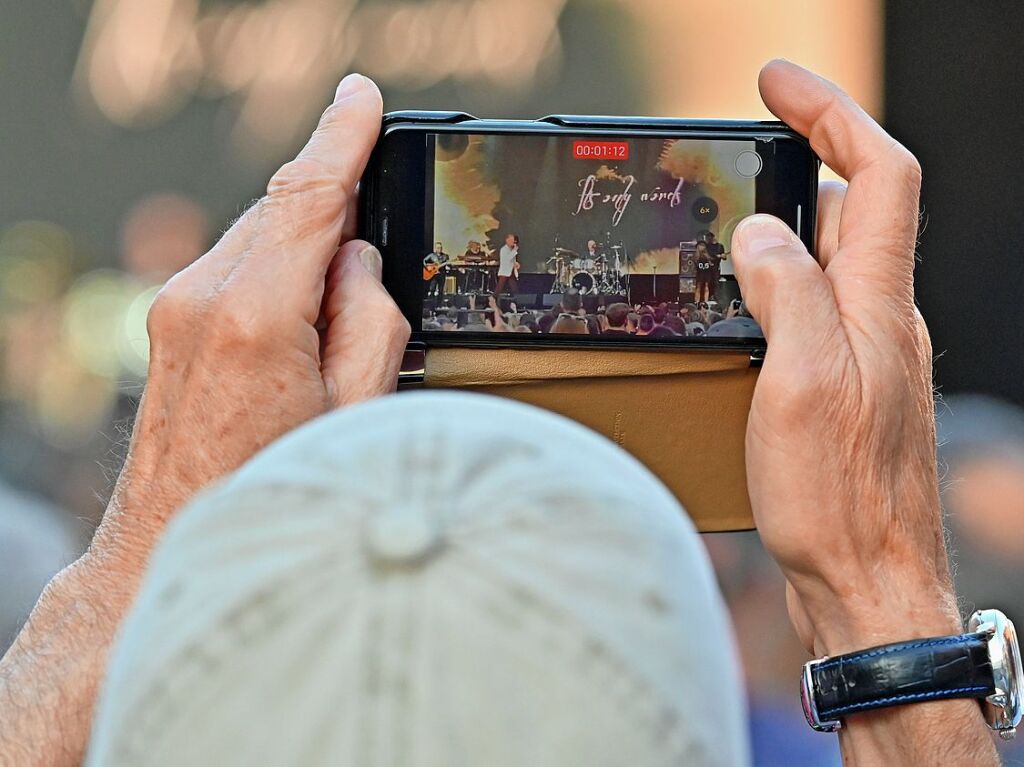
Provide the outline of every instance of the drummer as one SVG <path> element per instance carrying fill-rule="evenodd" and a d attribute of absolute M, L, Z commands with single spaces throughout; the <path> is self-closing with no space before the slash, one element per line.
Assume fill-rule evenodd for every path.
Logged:
<path fill-rule="evenodd" d="M 595 269 L 600 254 L 598 241 L 591 239 L 587 241 L 585 253 L 572 261 L 573 269 L 591 272 Z"/>

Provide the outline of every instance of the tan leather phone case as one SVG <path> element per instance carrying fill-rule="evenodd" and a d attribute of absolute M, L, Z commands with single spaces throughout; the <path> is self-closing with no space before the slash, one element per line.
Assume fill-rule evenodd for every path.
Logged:
<path fill-rule="evenodd" d="M 432 348 L 425 356 L 423 378 L 424 386 L 473 390 L 533 404 L 573 419 L 608 437 L 638 458 L 673 491 L 702 532 L 752 529 L 754 525 L 746 485 L 744 446 L 747 418 L 758 371 L 747 351 L 607 351 L 601 350 Z"/>

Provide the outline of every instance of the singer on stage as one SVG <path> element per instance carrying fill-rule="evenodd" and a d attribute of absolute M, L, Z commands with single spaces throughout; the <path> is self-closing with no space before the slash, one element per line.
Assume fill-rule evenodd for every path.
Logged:
<path fill-rule="evenodd" d="M 497 283 L 495 295 L 501 296 L 509 285 L 513 293 L 518 290 L 519 257 L 519 237 L 513 233 L 507 233 L 504 244 L 499 251 L 499 262 Z"/>

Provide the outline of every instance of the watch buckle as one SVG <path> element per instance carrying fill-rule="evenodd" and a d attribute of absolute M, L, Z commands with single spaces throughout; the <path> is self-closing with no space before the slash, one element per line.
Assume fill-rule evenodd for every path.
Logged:
<path fill-rule="evenodd" d="M 815 730 L 821 732 L 835 732 L 842 728 L 841 720 L 822 720 L 819 715 L 815 698 L 813 670 L 816 666 L 828 660 L 828 655 L 818 659 L 812 660 L 804 664 L 801 679 L 800 690 L 802 707 L 807 722 Z"/>
<path fill-rule="evenodd" d="M 968 623 L 968 632 L 986 635 L 988 652 L 993 674 L 994 692 L 981 701 L 983 712 L 989 727 L 997 732 L 1003 740 L 1013 739 L 1024 712 L 1024 673 L 1017 636 L 1013 624 L 1002 612 L 992 609 L 975 611 Z"/>

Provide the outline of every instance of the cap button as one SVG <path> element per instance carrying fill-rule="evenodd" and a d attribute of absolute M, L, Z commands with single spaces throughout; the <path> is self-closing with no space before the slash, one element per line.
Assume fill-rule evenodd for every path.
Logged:
<path fill-rule="evenodd" d="M 400 565 L 420 565 L 430 559 L 441 547 L 442 539 L 440 526 L 426 511 L 401 508 L 391 508 L 369 517 L 365 531 L 365 543 L 369 556 L 381 564 Z"/>

